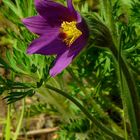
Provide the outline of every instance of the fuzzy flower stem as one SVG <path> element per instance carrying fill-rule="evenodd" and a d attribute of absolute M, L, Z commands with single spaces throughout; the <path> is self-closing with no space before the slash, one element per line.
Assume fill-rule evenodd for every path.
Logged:
<path fill-rule="evenodd" d="M 117 140 L 124 140 L 124 138 L 120 137 L 122 136 L 117 135 L 109 129 L 106 127 L 101 123 L 93 116 L 85 109 L 87 108 L 85 108 L 74 98 L 65 92 L 60 90 L 61 89 L 58 89 L 49 85 L 46 85 L 47 88 L 56 92 L 61 95 L 65 97 L 75 104 L 87 117 L 95 124 L 104 132 L 110 136 L 111 136 Z"/>
<path fill-rule="evenodd" d="M 130 97 L 132 101 L 132 104 L 130 103 L 132 105 L 133 109 L 133 110 L 130 111 L 134 111 L 135 116 L 134 116 L 136 121 L 136 127 L 137 125 L 138 132 L 134 132 L 138 134 L 136 134 L 136 139 L 140 139 L 140 104 L 139 95 L 138 95 L 134 80 L 133 81 L 133 77 L 123 57 L 119 55 L 119 51 L 117 49 L 115 46 L 115 45 L 111 47 L 110 48 L 110 49 L 118 63 L 119 63 L 123 73 L 126 80 L 126 82 L 128 86 L 128 88 L 130 92 Z M 131 122 L 131 123 L 135 123 L 135 122 Z M 119 56 L 119 59 L 118 57 Z"/>
<path fill-rule="evenodd" d="M 107 24 L 108 25 L 111 32 L 110 32 L 112 37 L 112 41 L 113 41 L 111 45 L 109 45 L 109 48 L 117 61 L 117 62 L 122 70 L 124 76 L 129 90 L 128 95 L 127 95 L 123 97 L 127 99 L 125 100 L 129 100 L 130 102 L 131 103 L 127 104 L 127 109 L 128 113 L 130 110 L 132 115 L 133 116 L 129 115 L 130 123 L 132 128 L 132 132 L 135 139 L 138 140 L 140 139 L 140 103 L 139 96 L 137 92 L 136 85 L 130 70 L 125 60 L 119 53 L 120 53 L 116 46 L 120 46 L 120 44 L 118 44 L 119 40 L 117 31 L 115 27 L 115 21 L 114 21 L 112 13 L 113 13 L 113 8 L 111 1 L 107 0 L 100 0 L 101 4 L 102 7 L 100 8 L 104 10 L 103 13 L 104 16 Z M 123 93 L 122 93 L 123 95 L 125 94 Z"/>

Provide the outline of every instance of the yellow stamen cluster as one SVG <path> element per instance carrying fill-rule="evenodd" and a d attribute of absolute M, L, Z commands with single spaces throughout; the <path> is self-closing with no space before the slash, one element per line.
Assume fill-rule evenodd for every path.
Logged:
<path fill-rule="evenodd" d="M 69 46 L 81 35 L 82 35 L 82 32 L 78 29 L 77 29 L 76 25 L 77 23 L 75 21 L 69 22 L 64 21 L 61 25 L 61 32 L 65 34 L 66 34 L 66 36 L 63 41 Z"/>

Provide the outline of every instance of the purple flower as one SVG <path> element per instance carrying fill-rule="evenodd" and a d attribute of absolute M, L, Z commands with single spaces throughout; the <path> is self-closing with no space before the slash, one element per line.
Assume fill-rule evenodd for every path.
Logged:
<path fill-rule="evenodd" d="M 88 39 L 89 33 L 87 25 L 84 20 L 80 15 L 74 8 L 72 4 L 72 0 L 67 0 L 67 8 L 62 5 L 51 0 L 35 0 L 35 4 L 37 11 L 39 14 L 36 16 L 31 17 L 23 19 L 24 24 L 30 31 L 39 35 L 39 38 L 35 39 L 29 46 L 26 53 L 30 54 L 57 55 L 53 66 L 50 70 L 50 75 L 54 77 L 58 74 L 70 64 L 75 57 L 76 57 L 86 44 Z"/>

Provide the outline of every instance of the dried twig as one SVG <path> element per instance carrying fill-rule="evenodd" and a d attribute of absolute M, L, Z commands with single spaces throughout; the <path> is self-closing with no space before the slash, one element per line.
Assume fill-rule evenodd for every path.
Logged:
<path fill-rule="evenodd" d="M 51 133 L 58 130 L 60 128 L 58 127 L 54 127 L 52 128 L 48 128 L 36 130 L 29 131 L 25 133 L 20 133 L 19 136 L 24 136 L 24 135 L 28 136 L 39 135 L 49 133 Z M 0 133 L 0 137 L 2 137 L 2 135 L 4 134 Z"/>

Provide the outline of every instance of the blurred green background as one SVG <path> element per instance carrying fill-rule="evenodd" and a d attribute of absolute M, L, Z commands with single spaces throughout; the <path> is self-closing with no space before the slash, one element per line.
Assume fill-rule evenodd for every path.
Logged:
<path fill-rule="evenodd" d="M 131 120 L 133 120 L 133 110 L 131 110 L 131 97 L 129 97 L 128 86 L 125 81 L 119 64 L 117 63 L 108 47 L 112 40 L 119 46 L 118 49 L 128 65 L 137 88 L 138 94 L 140 93 L 140 31 L 140 2 L 136 0 L 134 1 L 113 0 L 113 1 L 106 0 L 102 2 L 98 0 L 73 0 L 75 7 L 86 20 L 90 30 L 90 38 L 86 48 L 80 54 L 68 68 L 55 78 L 49 78 L 48 72 L 55 56 L 29 55 L 26 54 L 26 49 L 31 41 L 37 37 L 28 31 L 21 22 L 21 19 L 27 17 L 32 16 L 37 14 L 32 0 L 1 0 L 0 3 L 0 96 L 0 135 L 0 139 L 11 140 L 21 139 L 26 140 L 114 140 L 119 138 L 113 137 L 101 129 L 100 126 L 93 122 L 75 105 L 71 101 L 45 86 L 48 84 L 67 93 L 71 97 L 76 99 L 92 116 L 105 127 L 115 134 L 127 140 L 131 140 L 136 139 L 135 128 L 136 127 Z M 62 0 L 56 0 L 65 5 L 66 5 L 66 1 Z M 95 34 L 96 30 L 99 34 Z"/>

